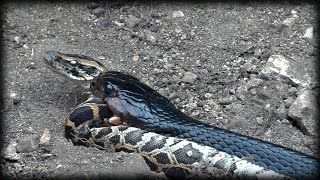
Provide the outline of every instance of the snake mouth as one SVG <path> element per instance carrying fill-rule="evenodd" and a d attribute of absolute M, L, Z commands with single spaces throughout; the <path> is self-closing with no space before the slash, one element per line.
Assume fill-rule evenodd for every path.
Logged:
<path fill-rule="evenodd" d="M 59 52 L 52 50 L 48 50 L 50 51 L 46 51 L 43 55 L 43 59 L 47 65 L 50 69 L 68 79 L 70 79 L 74 82 L 86 88 L 90 87 L 89 86 L 89 83 L 94 79 L 104 73 L 108 71 L 107 70 L 101 63 L 97 61 L 92 58 L 82 55 L 74 54 L 67 54 Z"/>

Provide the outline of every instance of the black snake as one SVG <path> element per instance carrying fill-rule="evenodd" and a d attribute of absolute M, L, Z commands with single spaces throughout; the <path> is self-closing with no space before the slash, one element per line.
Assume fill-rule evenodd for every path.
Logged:
<path fill-rule="evenodd" d="M 192 149 L 197 149 L 201 155 L 200 159 L 194 160 L 198 164 L 205 160 L 208 164 L 208 158 L 202 149 L 210 148 L 210 152 L 220 152 L 230 156 L 228 162 L 220 161 L 219 164 L 225 165 L 231 162 L 245 161 L 253 166 L 245 169 L 254 169 L 253 165 L 262 168 L 254 173 L 242 173 L 242 175 L 258 175 L 267 172 L 272 172 L 279 175 L 279 177 L 286 176 L 294 178 L 305 177 L 316 177 L 319 166 L 318 160 L 313 157 L 291 149 L 216 127 L 214 127 L 193 119 L 183 113 L 174 106 L 171 102 L 148 86 L 141 82 L 135 77 L 118 72 L 112 71 L 107 71 L 105 67 L 100 63 L 86 56 L 70 54 L 65 54 L 54 51 L 47 51 L 43 57 L 52 69 L 67 77 L 80 83 L 91 81 L 90 85 L 93 96 L 103 101 L 102 103 L 93 103 L 91 108 L 86 108 L 90 106 L 81 106 L 75 109 L 66 122 L 66 130 L 72 134 L 85 139 L 90 139 L 97 143 L 102 139 L 116 139 L 111 135 L 118 131 L 118 139 L 113 142 L 117 147 L 121 143 L 127 150 L 133 145 L 127 142 L 129 138 L 139 138 L 140 145 L 149 142 L 141 137 L 149 131 L 157 133 L 153 135 L 159 137 L 158 146 L 164 146 L 169 138 L 159 134 L 163 134 L 168 135 L 179 141 L 183 142 Z M 134 133 L 137 129 L 133 128 L 111 127 L 100 127 L 111 125 L 126 125 L 142 129 L 138 133 Z M 172 171 L 175 169 L 174 162 L 167 160 L 163 160 L 167 165 L 167 171 Z M 229 165 L 228 170 L 235 174 L 242 167 Z M 159 152 L 168 156 L 173 154 L 164 150 L 159 147 L 154 148 L 151 144 L 148 148 L 161 149 Z M 110 120 L 112 116 L 119 117 L 119 122 Z M 152 169 L 159 169 L 162 163 L 153 163 L 157 167 Z M 143 151 L 135 149 L 134 151 L 143 155 Z M 188 150 L 181 147 L 183 152 L 187 154 Z M 193 148 L 196 143 L 198 148 Z M 186 157 L 181 159 L 182 161 L 187 159 Z M 121 141 L 121 132 L 123 136 Z M 99 109 L 104 106 L 106 108 Z"/>

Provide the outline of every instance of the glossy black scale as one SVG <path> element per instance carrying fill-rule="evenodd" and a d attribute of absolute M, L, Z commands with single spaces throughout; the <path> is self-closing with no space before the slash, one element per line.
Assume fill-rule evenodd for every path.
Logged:
<path fill-rule="evenodd" d="M 243 158 L 250 159 L 254 163 L 282 174 L 292 177 L 311 177 L 317 175 L 319 165 L 318 160 L 310 156 L 297 151 L 254 138 L 246 136 L 216 127 L 211 126 L 196 120 L 186 115 L 176 108 L 169 100 L 162 96 L 151 88 L 132 76 L 117 72 L 109 72 L 104 75 L 97 78 L 102 84 L 94 83 L 91 89 L 104 89 L 105 92 L 114 92 L 110 98 L 106 93 L 105 103 L 110 104 L 116 99 L 126 111 L 126 119 L 123 119 L 128 125 L 156 132 L 187 139 L 202 144 L 216 148 L 218 150 Z"/>

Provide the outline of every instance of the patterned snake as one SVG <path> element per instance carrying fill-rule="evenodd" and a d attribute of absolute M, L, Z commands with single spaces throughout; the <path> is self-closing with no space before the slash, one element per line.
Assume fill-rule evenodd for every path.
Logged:
<path fill-rule="evenodd" d="M 140 82 L 136 77 L 113 71 L 108 71 L 102 64 L 87 56 L 71 54 L 65 54 L 54 51 L 47 51 L 44 55 L 44 60 L 51 69 L 85 87 L 90 83 L 91 92 L 94 97 L 79 105 L 70 115 L 65 124 L 67 137 L 71 138 L 74 143 L 94 143 L 103 147 L 103 142 L 109 140 L 117 149 L 140 153 L 145 159 L 152 170 L 159 172 L 164 171 L 167 176 L 175 177 L 182 174 L 186 177 L 194 172 L 194 168 L 205 167 L 209 164 L 229 172 L 235 176 L 246 176 L 282 178 L 289 177 L 294 178 L 309 177 L 315 177 L 319 168 L 318 159 L 291 149 L 209 125 L 193 119 L 180 111 L 168 100 L 148 86 Z M 112 126 L 114 125 L 126 125 L 124 126 Z"/>

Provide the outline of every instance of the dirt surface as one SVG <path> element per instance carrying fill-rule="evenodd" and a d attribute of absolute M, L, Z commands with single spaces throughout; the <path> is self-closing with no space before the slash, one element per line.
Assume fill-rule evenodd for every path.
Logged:
<path fill-rule="evenodd" d="M 3 21 L 4 81 L 5 92 L 4 97 L 5 106 L 2 110 L 4 117 L 3 125 L 4 135 L 2 144 L 7 147 L 7 158 L 1 158 L 1 168 L 4 175 L 11 177 L 43 178 L 62 176 L 74 177 L 81 176 L 99 176 L 121 177 L 130 175 L 134 178 L 143 177 L 148 178 L 152 176 L 150 171 L 140 156 L 133 154 L 108 152 L 80 146 L 74 146 L 65 139 L 63 121 L 75 106 L 87 98 L 83 89 L 50 71 L 43 62 L 41 56 L 44 51 L 49 50 L 88 55 L 100 61 L 110 69 L 127 73 L 136 77 L 170 99 L 176 106 L 190 116 L 210 124 L 291 148 L 315 156 L 315 143 L 313 137 L 305 135 L 286 115 L 287 108 L 297 96 L 301 87 L 283 83 L 276 80 L 249 81 L 258 78 L 259 73 L 271 55 L 280 54 L 289 57 L 299 57 L 303 59 L 315 59 L 316 42 L 302 37 L 306 29 L 315 25 L 315 10 L 312 4 L 264 4 L 182 3 L 151 2 L 141 3 L 14 3 L 7 3 L 2 6 Z M 245 85 L 249 82 L 253 83 L 250 89 L 241 91 L 240 86 Z M 299 15 L 294 22 L 289 21 L 293 14 Z M 279 107 L 284 107 L 283 114 L 279 113 Z"/>

